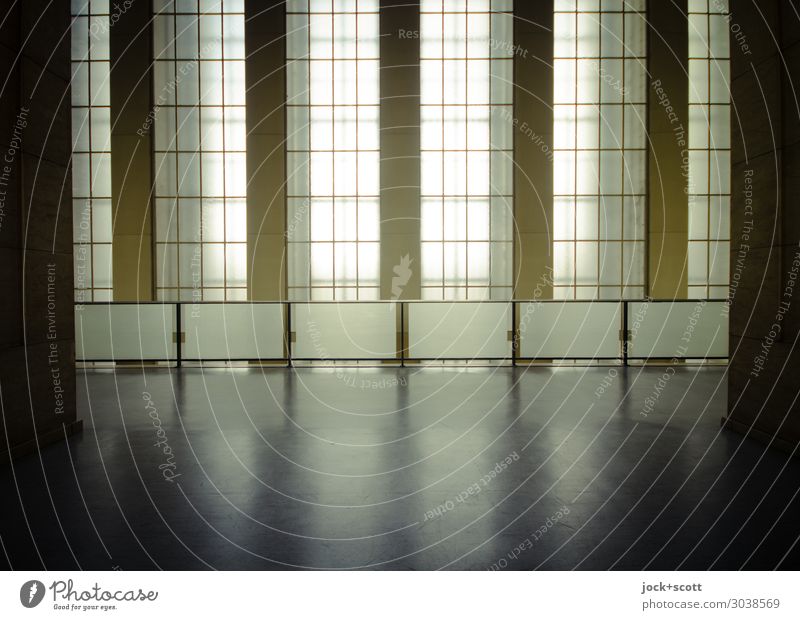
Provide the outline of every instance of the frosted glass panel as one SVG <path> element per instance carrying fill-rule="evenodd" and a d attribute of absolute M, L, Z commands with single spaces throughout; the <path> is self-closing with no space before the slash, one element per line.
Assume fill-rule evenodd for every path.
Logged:
<path fill-rule="evenodd" d="M 75 315 L 76 337 L 76 361 L 142 361 L 175 359 L 177 353 L 174 341 L 175 323 L 175 309 L 174 305 L 149 304 L 117 304 L 113 305 L 87 305 L 76 308 Z"/>
<path fill-rule="evenodd" d="M 281 304 L 207 304 L 190 304 L 182 306 L 182 326 L 185 332 L 185 341 L 182 351 L 183 360 L 235 359 L 260 360 L 285 358 L 284 345 L 284 323 L 285 307 Z"/>
<path fill-rule="evenodd" d="M 155 133 L 157 253 L 166 259 L 180 260 L 179 264 L 156 272 L 156 292 L 159 299 L 241 300 L 247 298 L 246 217 L 243 209 L 247 192 L 244 33 L 243 3 L 239 2 L 213 2 L 203 0 L 199 5 L 194 2 L 167 3 L 154 16 L 154 97 L 158 99 L 159 113 L 154 120 Z M 157 211 L 174 205 L 176 196 L 179 200 L 179 218 L 169 217 Z M 171 218 L 175 229 L 167 234 L 160 233 Z M 165 279 L 166 274 L 176 274 L 175 278 Z"/>
<path fill-rule="evenodd" d="M 109 300 L 113 295 L 111 245 L 112 227 L 110 210 L 111 186 L 109 67 L 109 7 L 107 2 L 72 2 L 72 11 L 74 19 L 71 27 L 72 93 L 72 193 L 74 204 L 80 204 L 78 216 L 74 223 L 73 248 L 76 272 L 74 283 L 76 301 Z"/>
<path fill-rule="evenodd" d="M 725 302 L 713 302 L 680 301 L 676 302 L 641 302 L 631 303 L 629 310 L 629 327 L 632 339 L 629 345 L 629 357 L 645 359 L 650 358 L 698 358 L 715 357 L 724 358 L 728 356 L 729 328 L 727 308 Z"/>
<path fill-rule="evenodd" d="M 698 3 L 689 4 L 689 87 L 690 95 L 689 118 L 689 230 L 691 241 L 688 254 L 688 276 L 692 296 L 703 298 L 719 297 L 729 284 L 728 260 L 720 258 L 717 248 L 727 246 L 730 238 L 729 219 L 731 124 L 729 81 L 729 36 L 727 3 L 718 2 Z"/>
<path fill-rule="evenodd" d="M 505 199 L 511 199 L 513 184 L 513 15 L 513 1 L 501 3 L 479 2 L 421 3 L 421 107 L 422 295 L 426 299 L 500 299 L 509 295 L 513 264 L 513 251 L 510 243 L 495 243 L 509 239 L 508 226 L 491 224 L 501 220 Z"/>
<path fill-rule="evenodd" d="M 555 3 L 554 56 L 554 231 L 557 243 L 554 247 L 554 270 L 558 275 L 554 295 L 560 299 L 619 299 L 634 296 L 644 285 L 644 263 L 637 260 L 624 261 L 623 256 L 635 256 L 637 244 L 643 244 L 645 237 L 644 217 L 622 213 L 618 204 L 632 202 L 643 214 L 646 202 L 646 38 L 645 2 L 596 2 L 559 2 Z M 566 240 L 587 242 L 566 245 Z M 627 268 L 619 268 L 620 260 Z"/>
<path fill-rule="evenodd" d="M 476 359 L 483 358 L 500 359 L 511 358 L 512 344 L 509 339 L 509 334 L 512 329 L 512 304 L 499 303 L 409 303 L 407 307 L 408 315 L 408 329 L 409 357 L 413 359 Z"/>
<path fill-rule="evenodd" d="M 303 217 L 300 228 L 290 221 L 287 227 L 290 260 L 288 264 L 289 298 L 294 300 L 343 299 L 375 299 L 379 261 L 378 243 L 380 227 L 379 196 L 380 192 L 379 131 L 379 22 L 376 2 L 310 3 L 287 4 L 287 29 L 308 35 L 308 43 L 291 34 L 286 50 L 289 91 L 287 106 L 287 189 L 289 204 L 310 207 L 310 217 Z"/>
<path fill-rule="evenodd" d="M 621 327 L 622 307 L 620 303 L 587 302 L 553 303 L 519 303 L 517 312 L 520 332 L 520 356 L 524 358 L 540 358 L 555 359 L 566 358 L 613 359 L 621 357 L 619 334 Z"/>
<path fill-rule="evenodd" d="M 393 359 L 397 357 L 398 308 L 396 303 L 384 303 L 296 304 L 292 306 L 292 328 L 297 337 L 293 345 L 293 358 L 315 360 L 374 359 Z"/>

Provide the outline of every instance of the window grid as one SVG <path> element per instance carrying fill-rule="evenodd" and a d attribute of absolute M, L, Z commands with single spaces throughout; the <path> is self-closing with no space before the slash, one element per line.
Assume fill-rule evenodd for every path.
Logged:
<path fill-rule="evenodd" d="M 154 152 L 155 182 L 156 292 L 158 300 L 211 301 L 238 301 L 247 299 L 247 273 L 246 158 L 244 12 L 243 0 L 199 0 L 154 0 Z"/>
<path fill-rule="evenodd" d="M 642 298 L 645 293 L 646 133 L 646 39 L 645 0 L 589 0 L 577 3 L 573 0 L 556 0 L 554 23 L 554 296 L 560 299 L 595 299 Z"/>
<path fill-rule="evenodd" d="M 421 227 L 422 299 L 510 299 L 513 295 L 513 62 L 513 0 L 461 0 L 449 2 L 421 0 Z"/>
<path fill-rule="evenodd" d="M 288 294 L 290 300 L 375 300 L 379 298 L 380 232 L 379 185 L 379 3 L 375 0 L 346 1 L 313 0 L 287 2 L 287 208 Z"/>
<path fill-rule="evenodd" d="M 689 0 L 689 194 L 688 294 L 691 299 L 727 298 L 729 281 L 730 224 L 730 150 L 731 146 L 729 72 L 730 55 L 727 0 Z"/>
<path fill-rule="evenodd" d="M 109 11 L 108 2 L 72 0 L 71 53 L 72 78 L 71 83 L 73 210 L 74 287 L 76 302 L 109 301 L 113 296 L 112 267 L 112 226 L 110 146 L 109 43 Z"/>

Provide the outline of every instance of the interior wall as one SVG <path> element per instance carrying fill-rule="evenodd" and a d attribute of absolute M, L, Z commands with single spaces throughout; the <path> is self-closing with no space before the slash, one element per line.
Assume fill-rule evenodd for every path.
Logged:
<path fill-rule="evenodd" d="M 76 415 L 75 395 L 73 287 L 71 143 L 69 3 L 52 3 L 45 0 L 32 0 L 4 8 L 5 16 L 0 28 L 0 69 L 5 79 L 0 88 L 0 278 L 5 295 L 0 308 L 0 404 L 4 422 L 0 461 L 32 451 L 38 446 L 58 440 L 80 428 Z"/>
<path fill-rule="evenodd" d="M 515 41 L 514 100 L 514 150 L 515 164 L 514 183 L 515 299 L 552 299 L 553 153 L 553 0 L 526 2 L 518 0 L 515 4 L 514 37 Z"/>
<path fill-rule="evenodd" d="M 684 164 L 688 147 L 689 108 L 688 103 L 688 0 L 648 1 L 648 69 L 649 73 L 648 112 L 650 149 L 648 167 L 649 192 L 648 201 L 648 288 L 650 297 L 657 299 L 686 299 L 687 293 L 688 196 L 686 190 L 688 169 Z"/>
<path fill-rule="evenodd" d="M 111 25 L 110 59 L 112 205 L 114 216 L 113 239 L 113 281 L 115 301 L 150 301 L 154 299 L 153 260 L 153 213 L 152 192 L 153 158 L 153 120 L 159 109 L 152 104 L 159 99 L 152 94 L 152 25 L 151 2 L 132 2 L 125 11 L 120 11 Z"/>
<path fill-rule="evenodd" d="M 800 441 L 800 410 L 797 400 L 800 389 L 800 350 L 797 346 L 800 326 L 800 212 L 796 205 L 800 187 L 800 116 L 795 86 L 800 78 L 800 26 L 797 3 L 775 0 L 731 0 L 731 37 L 733 110 L 731 259 L 730 362 L 727 426 L 786 448 L 796 449 Z"/>
<path fill-rule="evenodd" d="M 381 299 L 418 299 L 421 293 L 420 214 L 420 38 L 419 2 L 411 0 L 383 0 L 381 4 L 380 27 L 381 102 L 380 106 L 381 188 Z"/>
<path fill-rule="evenodd" d="M 245 0 L 246 85 L 247 161 L 248 195 L 247 199 L 248 279 L 249 299 L 256 301 L 277 301 L 286 299 L 286 265 L 285 146 L 285 2 L 277 0 Z"/>
<path fill-rule="evenodd" d="M 250 300 L 271 301 L 286 299 L 285 124 L 285 4 L 278 0 L 246 0 L 246 11 L 248 170 L 248 286 Z M 111 39 L 112 159 L 115 218 L 114 235 L 114 293 L 116 301 L 153 299 L 152 174 L 152 144 L 147 120 L 154 112 L 151 79 L 150 4 L 134 2 L 115 24 Z M 419 298 L 419 4 L 408 0 L 393 2 L 382 2 L 381 12 L 381 297 L 387 300 L 397 296 L 393 289 L 398 276 L 405 281 L 399 298 Z M 515 231 L 514 268 L 515 298 L 552 298 L 552 177 L 553 1 L 515 4 L 515 178 Z M 651 131 L 649 222 L 649 292 L 655 298 L 686 298 L 687 205 L 681 141 L 663 106 L 651 86 L 649 112 Z M 688 129 L 687 30 L 685 0 L 649 4 L 650 38 L 651 85 L 658 79 L 681 124 Z M 401 266 L 404 258 L 411 261 L 410 274 Z"/>

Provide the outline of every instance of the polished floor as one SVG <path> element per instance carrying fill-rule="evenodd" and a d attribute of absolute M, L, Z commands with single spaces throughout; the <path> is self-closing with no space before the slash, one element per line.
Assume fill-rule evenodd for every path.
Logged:
<path fill-rule="evenodd" d="M 79 371 L 79 409 L 86 426 L 82 434 L 1 469 L 0 562 L 15 569 L 506 569 L 800 569 L 800 462 L 719 427 L 726 400 L 724 368 L 683 368 L 669 376 L 660 368 L 594 368 L 368 369 L 138 369 Z"/>

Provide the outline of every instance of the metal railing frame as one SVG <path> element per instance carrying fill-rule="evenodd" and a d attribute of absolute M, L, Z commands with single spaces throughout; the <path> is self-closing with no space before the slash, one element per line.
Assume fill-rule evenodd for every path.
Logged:
<path fill-rule="evenodd" d="M 313 364 L 322 362 L 335 365 L 345 363 L 373 363 L 377 365 L 394 364 L 404 367 L 408 364 L 422 364 L 430 362 L 460 362 L 471 364 L 477 362 L 507 363 L 513 366 L 547 362 L 554 363 L 567 361 L 612 362 L 616 365 L 628 366 L 631 361 L 644 362 L 658 362 L 669 358 L 649 356 L 631 356 L 629 349 L 631 338 L 629 305 L 636 303 L 720 303 L 726 300 L 672 300 L 636 299 L 632 300 L 598 300 L 594 303 L 619 304 L 621 308 L 619 331 L 619 352 L 615 357 L 595 356 L 589 357 L 567 356 L 559 358 L 550 356 L 528 357 L 520 355 L 521 336 L 519 326 L 519 306 L 533 304 L 539 305 L 552 304 L 586 303 L 590 300 L 544 300 L 430 301 L 423 300 L 405 301 L 316 301 L 308 302 L 270 301 L 182 302 L 178 301 L 160 302 L 94 302 L 75 304 L 76 309 L 85 306 L 121 306 L 144 305 L 173 306 L 176 330 L 173 334 L 176 354 L 174 358 L 152 359 L 76 359 L 76 364 L 101 364 L 110 363 L 133 364 L 171 363 L 179 367 L 185 362 L 195 364 L 230 362 L 240 362 L 282 364 L 292 368 L 297 362 Z M 398 325 L 396 358 L 308 358 L 298 357 L 293 354 L 293 343 L 295 339 L 292 323 L 292 307 L 314 305 L 391 304 L 398 306 Z M 508 332 L 512 355 L 503 357 L 450 357 L 422 358 L 408 356 L 409 330 L 406 325 L 409 315 L 408 306 L 426 304 L 477 304 L 510 305 L 512 329 Z M 186 358 L 183 353 L 183 345 L 186 334 L 183 330 L 183 308 L 204 305 L 281 305 L 284 309 L 283 338 L 284 356 L 279 358 Z M 697 360 L 701 362 L 725 361 L 728 357 L 703 356 L 679 358 Z"/>

